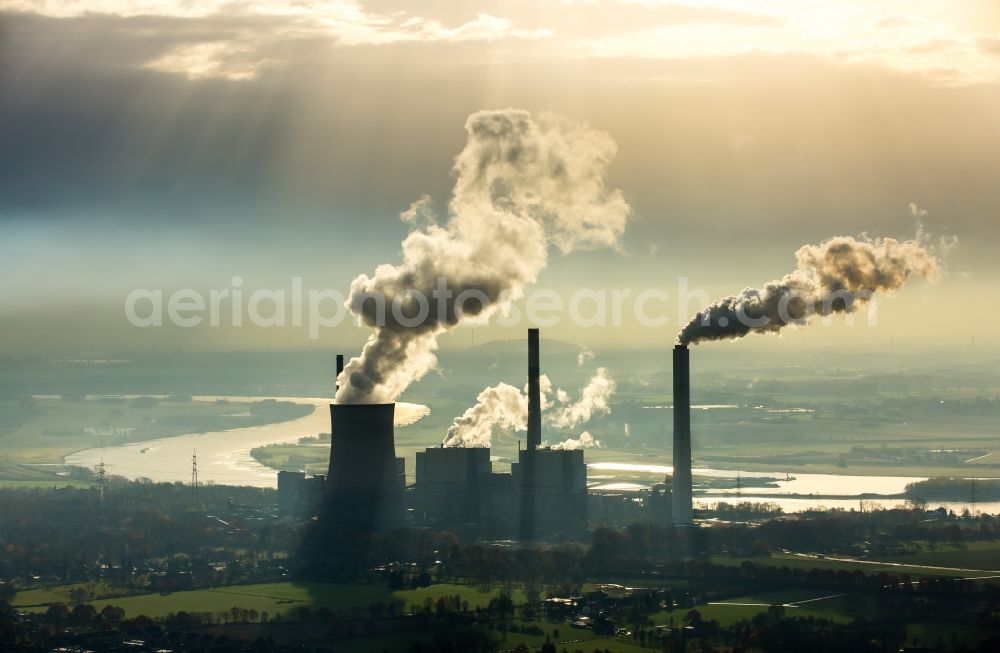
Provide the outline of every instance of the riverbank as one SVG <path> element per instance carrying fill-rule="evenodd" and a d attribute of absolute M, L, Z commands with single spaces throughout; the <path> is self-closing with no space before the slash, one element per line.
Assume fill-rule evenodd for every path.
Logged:
<path fill-rule="evenodd" d="M 43 486 L 70 482 L 61 476 L 65 459 L 83 450 L 147 442 L 195 433 L 221 432 L 295 420 L 308 414 L 313 409 L 295 402 L 261 398 L 229 399 L 218 397 L 193 398 L 189 396 L 81 396 L 72 398 L 49 395 L 0 401 L 0 483 L 35 484 Z"/>

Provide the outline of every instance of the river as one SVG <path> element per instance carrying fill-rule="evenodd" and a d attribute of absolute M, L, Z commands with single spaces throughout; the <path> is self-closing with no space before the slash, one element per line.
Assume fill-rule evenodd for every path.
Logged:
<path fill-rule="evenodd" d="M 276 487 L 277 471 L 258 463 L 249 453 L 254 448 L 270 444 L 295 442 L 302 437 L 330 432 L 329 398 L 200 396 L 193 400 L 210 402 L 222 399 L 238 402 L 273 400 L 314 406 L 314 410 L 306 416 L 287 421 L 245 428 L 178 436 L 117 446 L 84 450 L 66 457 L 65 463 L 91 468 L 103 461 L 109 473 L 131 479 L 146 478 L 159 482 L 191 481 L 192 455 L 197 453 L 198 483 Z M 430 413 L 429 408 L 420 404 L 396 403 L 395 419 L 397 426 L 410 425 Z"/>
<path fill-rule="evenodd" d="M 785 512 L 799 512 L 811 509 L 828 508 L 860 509 L 862 499 L 867 507 L 891 508 L 905 503 L 904 499 L 871 497 L 861 495 L 893 495 L 903 493 L 907 484 L 926 479 L 926 477 L 791 473 L 790 477 L 784 472 L 755 472 L 740 474 L 745 480 L 773 477 L 775 487 L 746 487 L 740 493 L 735 489 L 709 489 L 694 496 L 695 504 L 704 506 L 719 502 L 766 502 L 778 504 Z M 604 491 L 627 491 L 643 489 L 672 473 L 672 466 L 638 463 L 599 462 L 588 465 L 589 489 Z M 693 476 L 733 479 L 741 472 L 708 468 L 693 468 Z M 930 501 L 927 507 L 931 509 L 942 507 L 960 514 L 966 508 L 973 510 L 972 504 L 967 502 Z M 974 508 L 977 513 L 1000 514 L 1000 502 L 977 502 Z"/>
<path fill-rule="evenodd" d="M 66 457 L 66 464 L 94 467 L 103 460 L 109 473 L 133 479 L 146 478 L 160 482 L 191 481 L 192 454 L 197 453 L 199 482 L 264 487 L 276 486 L 276 471 L 261 465 L 249 455 L 252 448 L 270 444 L 296 442 L 299 438 L 329 431 L 329 399 L 288 397 L 234 397 L 200 396 L 196 401 L 214 401 L 220 399 L 242 402 L 270 399 L 315 406 L 310 414 L 294 420 L 233 430 L 184 435 L 112 447 L 83 450 Z M 893 495 L 902 493 L 906 485 L 924 477 L 792 473 L 788 479 L 785 471 L 742 473 L 744 479 L 771 477 L 777 487 L 745 487 L 738 498 L 735 489 L 710 489 L 695 496 L 696 504 L 743 501 L 776 503 L 786 512 L 798 512 L 819 507 L 857 509 L 864 498 L 866 506 L 893 507 L 904 502 L 900 498 L 861 497 L 866 494 Z M 608 492 L 644 489 L 673 471 L 670 466 L 644 463 L 601 462 L 588 465 L 589 489 Z M 396 403 L 396 426 L 403 426 L 414 423 L 431 412 L 428 407 L 416 404 Z M 694 476 L 733 479 L 738 471 L 695 467 Z M 941 506 L 959 513 L 971 505 L 958 502 L 930 502 L 929 509 Z M 1000 514 L 1000 502 L 981 502 L 975 505 L 976 511 Z"/>

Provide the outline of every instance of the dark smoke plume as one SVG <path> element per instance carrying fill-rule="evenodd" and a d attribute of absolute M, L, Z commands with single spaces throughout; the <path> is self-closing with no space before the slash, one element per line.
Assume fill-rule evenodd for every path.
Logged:
<path fill-rule="evenodd" d="M 697 314 L 678 334 L 677 344 L 691 345 L 707 340 L 738 339 L 750 333 L 774 333 L 789 325 L 804 325 L 814 315 L 826 316 L 836 313 L 850 313 L 867 303 L 876 292 L 891 292 L 900 288 L 913 276 L 934 280 L 941 270 L 938 256 L 920 231 L 914 239 L 900 241 L 890 238 L 870 239 L 864 236 L 857 238 L 844 236 L 832 238 L 818 245 L 805 245 L 796 252 L 797 269 L 778 280 L 770 281 L 762 289 L 746 288 L 741 293 L 718 300 Z"/>

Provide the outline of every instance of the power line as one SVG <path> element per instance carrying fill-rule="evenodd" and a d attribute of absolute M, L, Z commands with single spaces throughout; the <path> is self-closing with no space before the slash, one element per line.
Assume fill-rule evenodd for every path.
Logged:
<path fill-rule="evenodd" d="M 106 475 L 106 471 L 105 464 L 102 457 L 98 466 L 97 475 L 99 502 L 103 504 L 105 497 Z"/>
<path fill-rule="evenodd" d="M 191 488 L 192 494 L 192 501 L 196 501 L 198 482 L 197 454 L 195 449 L 192 456 Z"/>

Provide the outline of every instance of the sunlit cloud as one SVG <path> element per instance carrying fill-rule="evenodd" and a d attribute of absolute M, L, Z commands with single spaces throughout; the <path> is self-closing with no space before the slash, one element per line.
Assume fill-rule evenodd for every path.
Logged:
<path fill-rule="evenodd" d="M 196 2 L 173 2 L 166 0 L 108 0 L 55 2 L 48 0 L 0 0 L 0 10 L 29 13 L 58 18 L 77 18 L 105 16 L 127 19 L 158 17 L 196 21 L 225 28 L 229 23 L 240 22 L 234 38 L 195 42 L 178 28 L 178 43 L 154 59 L 140 62 L 139 68 L 183 75 L 191 79 L 218 78 L 234 81 L 253 80 L 264 66 L 276 61 L 256 52 L 266 49 L 278 40 L 288 43 L 320 39 L 337 46 L 384 45 L 399 43 L 439 42 L 450 43 L 477 42 L 490 43 L 505 39 L 543 39 L 553 35 L 549 29 L 523 29 L 509 19 L 484 13 L 454 25 L 446 25 L 441 21 L 410 14 L 402 9 L 388 13 L 369 12 L 358 2 L 231 2 L 227 0 L 200 0 Z M 262 17 L 269 20 L 249 22 Z"/>
<path fill-rule="evenodd" d="M 263 52 L 276 42 L 329 42 L 333 47 L 380 46 L 404 43 L 471 44 L 490 61 L 504 60 L 665 59 L 719 58 L 755 54 L 806 54 L 844 65 L 870 65 L 906 73 L 920 74 L 945 83 L 995 82 L 1000 78 L 995 59 L 1000 37 L 975 19 L 973 0 L 944 3 L 885 0 L 851 4 L 801 0 L 777 0 L 765 4 L 749 0 L 595 0 L 568 2 L 564 0 L 458 3 L 335 0 L 324 2 L 281 2 L 213 0 L 0 0 L 0 9 L 63 18 L 77 18 L 100 15 L 124 18 L 167 17 L 216 25 L 231 21 L 245 21 L 232 40 L 214 38 L 199 42 L 178 33 L 178 41 L 154 59 L 136 62 L 142 68 L 184 75 L 193 79 L 215 77 L 236 81 L 253 80 L 275 55 Z M 299 50 L 285 47 L 282 58 L 294 58 Z M 517 42 L 517 47 L 497 47 L 504 41 Z"/>
<path fill-rule="evenodd" d="M 902 72 L 922 74 L 949 83 L 993 82 L 1000 79 L 1000 72 L 988 56 L 990 40 L 977 33 L 965 31 L 941 16 L 930 18 L 900 14 L 884 15 L 878 2 L 857 6 L 838 6 L 833 3 L 769 3 L 768 8 L 773 11 L 774 21 L 757 23 L 745 22 L 653 25 L 633 32 L 611 35 L 576 44 L 589 56 L 607 58 L 635 58 L 690 59 L 758 54 L 806 54 L 849 65 L 873 65 Z M 758 3 L 726 3 L 732 11 L 753 9 Z"/>
<path fill-rule="evenodd" d="M 187 44 L 177 46 L 164 55 L 145 64 L 145 68 L 156 71 L 181 74 L 191 79 L 220 78 L 236 81 L 249 80 L 255 78 L 260 67 L 267 64 L 267 60 L 247 61 L 242 58 L 252 51 L 240 48 L 229 42 L 205 42 L 207 43 Z"/>

